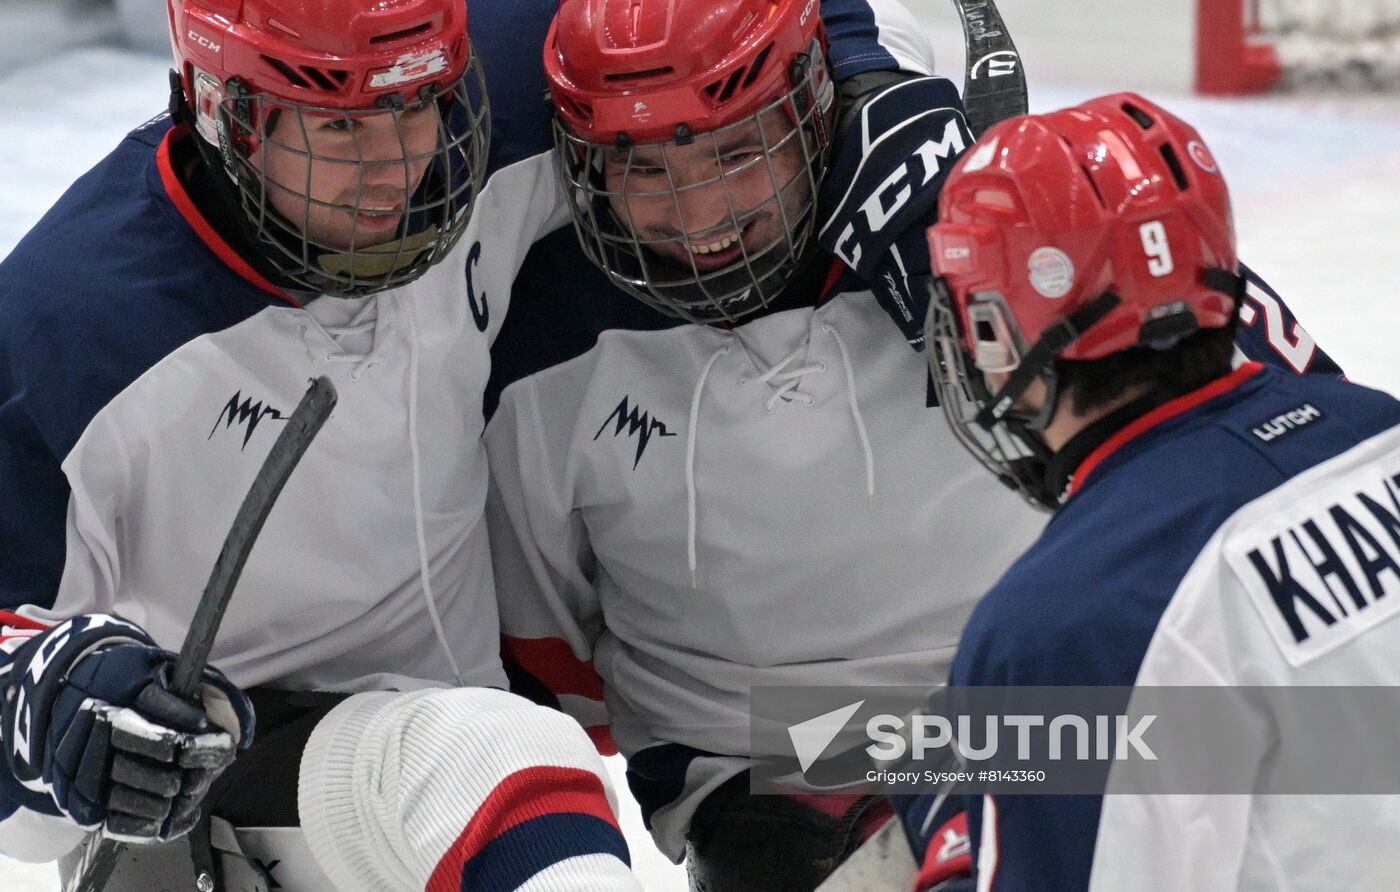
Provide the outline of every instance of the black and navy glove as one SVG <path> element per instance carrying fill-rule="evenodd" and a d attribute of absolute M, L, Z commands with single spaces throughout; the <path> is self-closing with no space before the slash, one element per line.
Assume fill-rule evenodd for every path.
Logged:
<path fill-rule="evenodd" d="M 43 632 L 18 648 L 5 678 L 0 724 L 6 760 L 17 781 L 32 791 L 47 793 L 59 809 L 86 830 L 102 827 L 110 838 L 136 843 L 168 841 L 186 834 L 199 819 L 199 804 L 213 781 L 253 739 L 253 708 L 245 695 L 217 670 L 206 668 L 199 703 L 188 702 L 168 691 L 175 655 L 159 648 L 140 627 L 112 615 L 94 614 L 75 617 Z"/>
<path fill-rule="evenodd" d="M 929 297 L 926 280 L 931 269 L 924 230 L 936 221 L 938 192 L 956 160 L 973 142 L 956 86 L 943 77 L 908 77 L 881 84 L 860 96 L 838 126 L 830 167 L 819 193 L 818 244 L 850 267 L 868 286 L 914 348 L 922 351 Z"/>

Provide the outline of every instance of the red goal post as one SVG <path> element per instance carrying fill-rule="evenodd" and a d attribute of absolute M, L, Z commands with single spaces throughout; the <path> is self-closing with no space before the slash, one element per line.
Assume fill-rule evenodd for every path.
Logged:
<path fill-rule="evenodd" d="M 1200 93 L 1222 95 L 1255 93 L 1281 86 L 1295 86 L 1392 91 L 1400 89 L 1400 0 L 1196 0 L 1196 88 Z"/>

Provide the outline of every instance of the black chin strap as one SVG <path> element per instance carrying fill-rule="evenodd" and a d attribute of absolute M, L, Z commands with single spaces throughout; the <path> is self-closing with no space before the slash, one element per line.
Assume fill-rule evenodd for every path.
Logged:
<path fill-rule="evenodd" d="M 1219 268 L 1208 268 L 1201 274 L 1201 284 L 1234 298 L 1237 307 L 1245 298 L 1248 281 L 1245 277 L 1234 272 Z"/>
<path fill-rule="evenodd" d="M 978 413 L 975 420 L 982 427 L 989 430 L 1005 419 L 1016 401 L 1030 384 L 1052 361 L 1054 357 L 1080 337 L 1086 330 L 1099 321 L 1122 301 L 1114 292 L 1105 292 L 1074 312 L 1062 317 L 1045 329 L 1041 336 L 1026 354 L 1000 390 Z"/>
<path fill-rule="evenodd" d="M 1046 484 L 1048 467 L 1053 455 L 1035 431 L 1019 419 L 1011 418 L 1006 421 L 1006 428 L 1029 454 L 1006 462 L 1007 471 L 998 474 L 998 479 L 1009 488 L 1028 497 L 1041 507 L 1052 511 L 1059 505 L 1061 493 L 1049 489 Z"/>
<path fill-rule="evenodd" d="M 1126 403 L 1079 431 L 1058 451 L 1051 453 L 1030 425 L 1008 414 L 1015 401 L 1038 373 L 1048 367 L 1055 354 L 1066 347 L 1122 301 L 1116 294 L 1107 292 L 1046 330 L 1002 388 L 977 415 L 977 422 L 989 428 L 1000 421 L 1032 451 L 1033 457 L 1018 460 L 1017 474 L 1029 480 L 1028 491 L 1038 502 L 1051 509 L 1062 502 L 1073 474 L 1091 453 L 1116 433 L 1152 410 L 1184 394 L 1190 390 L 1159 388 Z M 1245 296 L 1248 280 L 1233 271 L 1210 267 L 1202 272 L 1200 281 L 1204 285 L 1232 297 L 1237 309 Z"/>
<path fill-rule="evenodd" d="M 1062 499 L 1073 474 L 1090 454 L 1117 432 L 1154 409 L 1187 393 L 1191 389 L 1171 389 L 1161 388 L 1134 399 L 1087 426 L 1076 434 L 1047 461 L 1044 472 L 1044 487 L 1057 501 Z M 1234 272 L 1219 268 L 1208 268 L 1202 272 L 1200 281 L 1204 285 L 1232 297 L 1237 309 L 1245 296 L 1248 280 Z"/>

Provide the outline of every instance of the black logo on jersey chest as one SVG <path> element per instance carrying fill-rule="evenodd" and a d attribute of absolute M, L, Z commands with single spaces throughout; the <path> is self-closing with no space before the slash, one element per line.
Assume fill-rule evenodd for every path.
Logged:
<path fill-rule="evenodd" d="M 613 437 L 622 436 L 625 430 L 627 436 L 636 436 L 637 444 L 633 468 L 636 468 L 653 434 L 659 437 L 672 437 L 677 435 L 668 430 L 663 422 L 651 417 L 637 406 L 630 404 L 629 397 L 625 395 L 617 406 L 603 423 L 593 439 L 597 440 L 610 424 L 614 424 Z"/>
<path fill-rule="evenodd" d="M 249 859 L 259 868 L 267 880 L 269 890 L 279 889 L 283 888 L 273 875 L 276 868 L 281 863 L 281 859 L 274 859 L 267 861 L 257 858 Z"/>
<path fill-rule="evenodd" d="M 284 413 L 259 401 L 255 402 L 249 397 L 243 397 L 240 391 L 236 391 L 229 401 L 224 405 L 207 439 L 211 439 L 221 426 L 226 430 L 236 424 L 244 426 L 243 440 L 239 450 L 245 448 L 258 425 L 265 418 L 284 422 L 288 419 Z"/>

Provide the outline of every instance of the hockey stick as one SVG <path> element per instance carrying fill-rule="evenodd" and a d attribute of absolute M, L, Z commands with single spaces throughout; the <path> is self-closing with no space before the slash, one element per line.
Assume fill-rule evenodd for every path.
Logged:
<path fill-rule="evenodd" d="M 994 0 L 953 0 L 962 21 L 966 51 L 966 71 L 963 97 L 967 121 L 974 137 L 979 137 L 992 124 L 1010 117 L 1026 114 L 1028 110 L 1027 85 L 1022 62 Z"/>
<path fill-rule="evenodd" d="M 263 462 L 228 531 L 173 668 L 171 691 L 186 700 L 194 699 L 216 635 L 232 593 L 261 530 L 282 489 L 337 402 L 337 392 L 327 377 L 316 377 L 296 407 Z M 86 850 L 64 888 L 68 892 L 99 892 L 106 886 L 125 844 L 102 837 L 100 830 L 88 836 Z"/>
<path fill-rule="evenodd" d="M 954 0 L 964 30 L 966 69 L 963 98 L 967 124 L 976 138 L 998 121 L 1028 113 L 1028 88 L 1022 61 L 994 0 Z M 818 888 L 818 892 L 857 892 L 873 888 L 912 889 L 920 867 L 905 838 L 897 817 L 870 837 L 833 871 Z M 939 790 L 931 816 L 951 791 Z"/>
<path fill-rule="evenodd" d="M 817 892 L 864 892 L 868 890 L 912 890 L 918 869 L 898 817 L 891 819 L 861 844 L 852 854 L 839 864 L 817 888 Z"/>
<path fill-rule="evenodd" d="M 824 879 L 815 892 L 865 892 L 872 889 L 913 890 L 920 870 L 920 853 L 912 852 L 901 817 L 895 816 L 864 841 Z M 935 796 L 918 835 L 928 836 L 931 823 L 947 799 L 957 788 L 956 782 L 945 782 L 934 791 L 925 795 Z M 943 773 L 966 768 L 966 764 L 955 756 L 933 769 Z"/>

